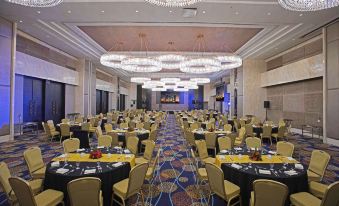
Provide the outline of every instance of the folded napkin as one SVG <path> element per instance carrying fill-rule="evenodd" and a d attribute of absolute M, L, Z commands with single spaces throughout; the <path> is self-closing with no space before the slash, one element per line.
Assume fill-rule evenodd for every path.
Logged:
<path fill-rule="evenodd" d="M 299 174 L 294 170 L 290 170 L 288 171 L 284 171 L 285 174 L 290 175 L 294 175 Z"/>
<path fill-rule="evenodd" d="M 275 151 L 269 151 L 268 153 L 274 155 L 278 153 Z"/>
<path fill-rule="evenodd" d="M 295 168 L 298 169 L 303 170 L 304 168 L 302 164 L 295 164 Z"/>
<path fill-rule="evenodd" d="M 129 155 L 125 155 L 126 158 L 131 158 L 132 156 L 130 153 Z"/>
<path fill-rule="evenodd" d="M 229 151 L 225 150 L 221 150 L 220 153 L 227 153 Z"/>
<path fill-rule="evenodd" d="M 70 169 L 60 168 L 56 170 L 56 173 L 60 174 L 64 174 L 68 172 L 69 170 Z"/>
<path fill-rule="evenodd" d="M 58 158 L 65 158 L 67 156 L 65 154 L 61 154 L 63 155 L 58 156 Z"/>
<path fill-rule="evenodd" d="M 239 151 L 243 149 L 239 147 L 238 147 L 233 148 L 237 151 Z"/>
<path fill-rule="evenodd" d="M 253 147 L 251 147 L 250 150 L 255 150 L 255 148 Z"/>
<path fill-rule="evenodd" d="M 117 146 L 115 146 L 114 149 L 121 149 L 121 147 Z"/>
<path fill-rule="evenodd" d="M 122 165 L 124 163 L 120 162 L 118 162 L 111 165 L 114 167 L 118 167 Z"/>
<path fill-rule="evenodd" d="M 78 152 L 82 152 L 86 150 L 83 148 L 81 149 L 77 149 L 76 151 Z"/>
<path fill-rule="evenodd" d="M 272 173 L 270 172 L 272 171 L 268 170 L 259 169 L 259 173 L 264 174 L 270 175 Z"/>
<path fill-rule="evenodd" d="M 295 160 L 295 159 L 291 157 L 287 157 L 288 160 L 291 161 Z"/>
<path fill-rule="evenodd" d="M 103 149 L 105 147 L 103 146 L 97 146 L 97 149 Z"/>
<path fill-rule="evenodd" d="M 219 157 L 218 155 L 219 159 L 225 159 L 225 156 L 223 155 L 219 155 Z"/>
<path fill-rule="evenodd" d="M 128 154 L 131 153 L 127 148 L 126 150 L 125 148 L 124 153 Z"/>
<path fill-rule="evenodd" d="M 96 169 L 88 169 L 84 171 L 84 174 L 92 174 L 96 172 Z"/>
<path fill-rule="evenodd" d="M 58 161 L 54 162 L 52 162 L 51 165 L 51 167 L 59 167 L 60 166 L 60 162 Z"/>
<path fill-rule="evenodd" d="M 241 169 L 243 167 L 241 165 L 235 164 L 231 164 L 231 167 L 238 169 Z"/>

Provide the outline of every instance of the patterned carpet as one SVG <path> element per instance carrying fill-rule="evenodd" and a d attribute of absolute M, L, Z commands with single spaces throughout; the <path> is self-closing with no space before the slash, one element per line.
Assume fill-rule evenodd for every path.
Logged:
<path fill-rule="evenodd" d="M 206 204 L 209 188 L 207 183 L 199 189 L 195 186 L 196 180 L 194 169 L 191 158 L 184 139 L 181 134 L 179 126 L 175 123 L 175 119 L 173 115 L 169 115 L 167 123 L 159 129 L 157 145 L 157 149 L 162 148 L 155 179 L 150 183 L 145 182 L 144 191 L 148 205 L 175 206 L 197 206 Z M 37 138 L 35 135 L 24 135 L 15 138 L 15 141 L 4 143 L 0 143 L 0 161 L 4 161 L 8 164 L 13 175 L 22 177 L 26 179 L 30 179 L 22 154 L 25 149 L 34 146 L 38 146 L 42 149 L 44 161 L 48 162 L 54 157 L 61 154 L 62 148 L 58 142 L 50 142 L 44 141 L 42 137 Z M 289 141 L 296 145 L 295 158 L 299 159 L 304 165 L 308 165 L 310 158 L 311 151 L 314 149 L 320 149 L 328 152 L 332 157 L 324 178 L 324 183 L 330 183 L 339 180 L 339 147 L 331 146 L 323 143 L 318 139 L 313 139 L 306 137 L 302 137 L 298 135 L 293 135 Z M 5 194 L 0 192 L 0 205 L 8 205 Z M 213 197 L 211 203 L 214 205 L 226 205 L 219 198 Z M 130 205 L 141 205 L 137 197 L 132 197 L 128 203 Z M 97 143 L 93 142 L 94 146 Z"/>

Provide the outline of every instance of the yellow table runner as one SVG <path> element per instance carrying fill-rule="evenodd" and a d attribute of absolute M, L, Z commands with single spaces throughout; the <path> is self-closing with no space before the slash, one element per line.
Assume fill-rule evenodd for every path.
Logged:
<path fill-rule="evenodd" d="M 99 162 L 97 161 L 104 162 L 129 162 L 131 166 L 131 167 L 135 166 L 135 155 L 133 154 L 111 154 L 111 155 L 110 158 L 108 154 L 102 154 L 102 157 L 99 159 L 92 159 L 88 157 L 91 155 L 87 154 L 83 155 L 83 157 L 81 157 L 81 154 L 77 153 L 72 153 L 67 155 L 67 161 L 72 162 Z M 65 161 L 65 157 L 55 157 L 57 158 L 53 158 L 52 161 Z"/>
<path fill-rule="evenodd" d="M 119 133 L 123 133 L 130 132 L 128 130 L 124 130 L 116 129 L 117 130 L 112 130 L 109 132 Z M 134 130 L 135 132 L 140 134 L 145 133 L 150 133 L 150 131 L 148 130 L 139 130 L 141 131 L 137 130 Z"/>
<path fill-rule="evenodd" d="M 299 163 L 297 160 L 293 159 L 288 159 L 288 157 L 280 156 L 273 156 L 272 154 L 271 159 L 270 159 L 268 155 L 262 155 L 262 161 L 252 161 L 249 157 L 248 155 L 242 155 L 240 159 L 239 156 L 240 155 L 217 155 L 216 158 L 216 165 L 221 166 L 222 163 L 259 163 Z"/>
<path fill-rule="evenodd" d="M 233 132 L 221 130 L 215 130 L 214 133 L 217 134 L 230 134 Z M 193 130 L 193 133 L 197 133 L 200 134 L 198 133 L 202 134 L 209 133 L 209 131 L 203 130 L 205 131 Z"/>

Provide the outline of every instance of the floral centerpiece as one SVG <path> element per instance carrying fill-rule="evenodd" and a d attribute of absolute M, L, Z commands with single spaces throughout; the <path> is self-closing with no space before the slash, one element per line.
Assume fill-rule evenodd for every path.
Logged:
<path fill-rule="evenodd" d="M 99 149 L 97 150 L 91 151 L 90 154 L 90 158 L 93 159 L 98 159 L 102 157 L 102 153 Z"/>
<path fill-rule="evenodd" d="M 251 154 L 250 159 L 254 161 L 262 161 L 261 154 L 261 152 L 256 148 L 254 152 Z"/>

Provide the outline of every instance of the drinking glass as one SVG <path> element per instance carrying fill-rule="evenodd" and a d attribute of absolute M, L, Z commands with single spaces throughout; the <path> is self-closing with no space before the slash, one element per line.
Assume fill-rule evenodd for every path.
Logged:
<path fill-rule="evenodd" d="M 79 165 L 80 167 L 80 162 L 78 160 L 76 163 L 76 170 L 80 169 L 80 168 Z"/>

